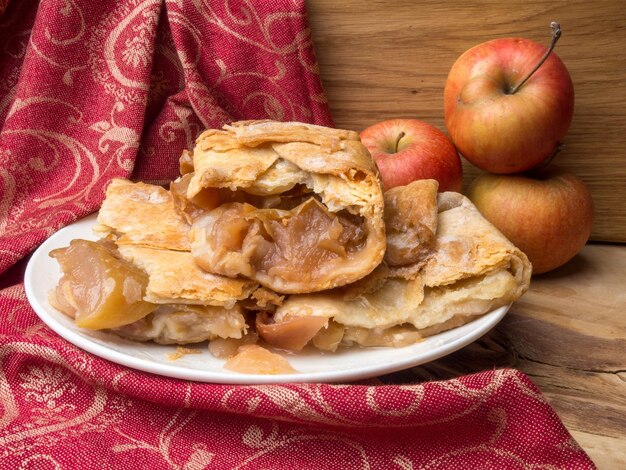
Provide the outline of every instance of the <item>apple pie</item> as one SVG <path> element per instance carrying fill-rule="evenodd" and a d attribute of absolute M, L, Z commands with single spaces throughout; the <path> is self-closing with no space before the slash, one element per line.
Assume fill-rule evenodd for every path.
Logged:
<path fill-rule="evenodd" d="M 348 284 L 368 275 L 383 259 L 386 243 L 383 216 L 383 197 L 376 167 L 371 157 L 354 132 L 298 123 L 281 123 L 270 121 L 245 121 L 226 126 L 221 130 L 206 130 L 198 139 L 192 154 L 193 171 L 176 184 L 185 184 L 187 200 L 201 199 L 207 209 L 206 201 L 213 201 L 216 207 L 199 216 L 192 212 L 191 249 L 195 262 L 207 271 L 230 277 L 243 276 L 279 293 L 305 293 L 321 291 Z"/>
<path fill-rule="evenodd" d="M 210 341 L 210 350 L 221 357 L 229 357 L 245 344 L 248 357 L 259 351 L 251 346 L 260 337 L 267 345 L 296 352 L 309 345 L 330 352 L 343 345 L 402 346 L 464 323 L 487 312 L 515 301 L 529 288 L 531 269 L 527 257 L 486 220 L 466 197 L 454 192 L 439 193 L 436 180 L 423 180 L 382 192 L 375 164 L 355 132 L 292 122 L 244 121 L 200 134 L 193 149 L 182 152 L 179 177 L 167 188 L 115 178 L 109 185 L 94 230 L 100 241 L 77 240 L 50 253 L 60 264 L 62 276 L 49 301 L 83 328 L 109 330 L 132 340 L 176 344 Z M 232 363 L 245 362 L 242 355 Z"/>
<path fill-rule="evenodd" d="M 78 326 L 89 329 L 108 329 L 131 339 L 145 341 L 150 340 L 166 344 L 185 344 L 220 338 L 241 338 L 247 331 L 246 312 L 252 308 L 262 310 L 280 303 L 282 297 L 269 294 L 254 281 L 242 278 L 234 279 L 206 272 L 194 263 L 190 251 L 189 234 L 191 227 L 180 213 L 172 193 L 159 186 L 114 179 L 108 186 L 105 199 L 94 232 L 102 238 L 99 242 L 84 240 L 73 240 L 68 247 L 52 251 L 50 255 L 57 259 L 63 274 L 57 287 L 50 295 L 51 304 L 74 319 Z"/>
<path fill-rule="evenodd" d="M 527 290 L 530 281 L 531 267 L 527 257 L 481 216 L 471 202 L 461 194 L 448 192 L 436 195 L 436 186 L 426 187 L 430 183 L 419 181 L 395 190 L 406 194 L 397 196 L 395 203 L 412 193 L 431 192 L 429 199 L 437 203 L 430 208 L 425 204 L 416 204 L 408 208 L 412 215 L 389 204 L 387 211 L 389 218 L 432 220 L 433 209 L 437 214 L 436 233 L 432 240 L 429 234 L 433 227 L 405 228 L 402 239 L 421 240 L 407 246 L 414 246 L 421 257 L 414 257 L 406 250 L 398 250 L 412 262 L 404 264 L 401 255 L 396 260 L 403 266 L 382 265 L 369 276 L 355 285 L 322 293 L 289 296 L 276 311 L 272 320 L 274 331 L 303 317 L 315 318 L 321 332 L 331 324 L 336 338 L 331 349 L 342 343 L 355 343 L 365 346 L 398 346 L 412 343 L 419 339 L 465 323 L 478 316 L 515 301 Z M 388 220 L 388 231 L 394 230 L 393 220 Z M 394 203 L 389 197 L 385 202 Z"/>
<path fill-rule="evenodd" d="M 109 241 L 92 241 L 77 239 L 71 241 L 68 247 L 53 250 L 50 255 L 58 260 L 63 274 L 55 290 L 50 293 L 49 300 L 54 307 L 73 318 L 79 327 L 95 330 L 111 330 L 122 336 L 141 341 L 151 340 L 165 344 L 184 344 L 222 338 L 241 338 L 247 331 L 244 306 L 240 301 L 250 296 L 259 285 L 246 280 L 223 279 L 201 271 L 191 262 L 189 253 L 155 250 L 124 245 L 117 247 Z"/>

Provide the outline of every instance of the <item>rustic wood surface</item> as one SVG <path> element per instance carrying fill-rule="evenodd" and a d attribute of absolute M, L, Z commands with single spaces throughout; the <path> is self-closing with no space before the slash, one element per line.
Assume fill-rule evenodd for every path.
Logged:
<path fill-rule="evenodd" d="M 626 314 L 626 245 L 589 244 L 571 262 L 556 270 L 533 278 L 530 290 L 516 303 L 498 326 L 480 340 L 445 358 L 401 374 L 385 377 L 384 380 L 446 379 L 497 367 L 513 367 L 526 373 L 541 390 L 573 436 L 601 469 L 626 468 Z"/>
<path fill-rule="evenodd" d="M 307 0 L 309 18 L 323 82 L 336 126 L 357 130 L 384 119 L 398 117 L 417 117 L 445 130 L 443 115 L 443 90 L 448 71 L 458 56 L 471 47 L 489 39 L 512 36 L 526 37 L 548 45 L 550 37 L 550 22 L 557 19 L 564 30 L 556 51 L 568 67 L 574 83 L 576 96 L 575 112 L 571 128 L 564 141 L 566 147 L 554 160 L 577 174 L 589 185 L 595 201 L 596 215 L 592 238 L 597 240 L 626 242 L 626 76 L 626 10 L 624 2 L 612 0 L 546 1 L 531 0 L 455 2 L 424 0 L 365 1 L 357 0 Z M 465 164 L 465 185 L 479 172 L 471 165 Z"/>
<path fill-rule="evenodd" d="M 472 46 L 495 37 L 522 36 L 548 44 L 550 20 L 559 20 L 565 32 L 556 50 L 570 70 L 576 91 L 576 105 L 573 123 L 557 162 L 579 175 L 591 188 L 596 206 L 596 220 L 592 237 L 597 240 L 626 242 L 626 90 L 626 4 L 614 1 L 533 1 L 485 2 L 308 0 L 308 11 L 322 78 L 337 127 L 359 130 L 382 119 L 397 117 L 419 117 L 445 130 L 443 118 L 443 89 L 448 70 L 459 55 Z M 394 374 L 389 380 L 442 379 L 501 366 L 512 366 L 528 374 L 545 395 L 571 433 L 601 469 L 626 468 L 626 245 L 597 243 L 586 246 L 576 258 L 558 270 L 534 278 L 530 290 L 495 329 L 479 341 L 450 356 L 405 374 Z M 479 172 L 465 163 L 465 184 Z"/>

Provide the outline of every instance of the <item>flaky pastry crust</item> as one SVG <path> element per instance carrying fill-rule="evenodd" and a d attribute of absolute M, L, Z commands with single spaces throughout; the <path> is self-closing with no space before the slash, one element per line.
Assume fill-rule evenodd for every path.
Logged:
<path fill-rule="evenodd" d="M 228 308 L 232 308 L 236 302 L 248 298 L 258 287 L 257 282 L 244 279 L 234 279 L 209 273 L 199 268 L 194 262 L 189 252 L 179 252 L 171 250 L 158 250 L 139 246 L 125 245 L 120 245 L 118 249 L 122 257 L 148 274 L 148 283 L 144 299 L 152 303 L 163 304 L 171 303 L 222 306 Z"/>
<path fill-rule="evenodd" d="M 245 121 L 226 126 L 221 130 L 209 130 L 200 135 L 193 151 L 194 174 L 187 188 L 187 197 L 191 199 L 207 188 L 225 188 L 260 197 L 282 195 L 296 188 L 304 188 L 306 193 L 319 200 L 330 214 L 344 214 L 359 218 L 366 233 L 365 243 L 344 259 L 328 261 L 330 268 L 318 275 L 314 272 L 305 279 L 288 278 L 282 275 L 280 269 L 261 269 L 244 260 L 238 272 L 231 253 L 217 254 L 222 247 L 211 246 L 215 224 L 215 217 L 196 222 L 192 231 L 192 252 L 197 261 L 205 268 L 218 274 L 246 276 L 280 293 L 314 292 L 344 285 L 362 278 L 373 270 L 382 261 L 386 244 L 383 215 L 384 203 L 376 166 L 368 151 L 360 142 L 356 132 L 328 128 L 300 123 L 283 123 L 271 121 Z M 239 209 L 247 221 L 257 217 L 249 206 Z M 297 213 L 283 215 L 271 214 L 272 219 L 284 217 L 285 223 Z M 253 247 L 252 256 L 259 251 Z M 242 257 L 235 253 L 237 261 Z"/>
<path fill-rule="evenodd" d="M 530 286 L 531 266 L 526 256 L 485 219 L 468 199 L 461 194 L 449 192 L 438 195 L 439 212 L 434 250 L 414 270 L 409 267 L 389 268 L 385 271 L 377 270 L 380 275 L 373 284 L 377 289 L 364 290 L 360 295 L 345 289 L 337 289 L 330 293 L 290 296 L 276 312 L 275 320 L 279 322 L 283 316 L 306 315 L 331 318 L 346 327 L 346 335 L 355 341 L 370 341 L 373 333 L 380 339 L 385 329 L 408 326 L 416 329 L 424 336 L 465 323 L 475 317 L 517 300 Z"/>
<path fill-rule="evenodd" d="M 117 245 L 136 245 L 160 249 L 165 249 L 183 251 L 190 251 L 190 244 L 189 233 L 191 228 L 176 209 L 171 193 L 162 187 L 118 178 L 111 181 L 106 190 L 106 196 L 98 215 L 98 225 L 94 230 L 102 237 L 108 237 L 114 240 Z"/>

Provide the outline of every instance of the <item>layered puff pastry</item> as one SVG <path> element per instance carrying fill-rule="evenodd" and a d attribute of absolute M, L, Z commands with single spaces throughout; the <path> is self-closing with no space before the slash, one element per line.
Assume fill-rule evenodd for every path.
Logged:
<path fill-rule="evenodd" d="M 94 228 L 94 232 L 104 238 L 108 238 L 115 241 L 119 245 L 133 245 L 159 249 L 182 251 L 190 251 L 190 245 L 189 232 L 191 227 L 180 214 L 176 208 L 175 199 L 170 192 L 159 186 L 139 182 L 134 183 L 125 179 L 115 178 L 108 184 L 106 191 L 106 195 L 97 217 L 98 224 Z"/>
<path fill-rule="evenodd" d="M 465 323 L 480 315 L 517 300 L 530 286 L 531 266 L 526 256 L 484 219 L 472 203 L 461 194 L 448 192 L 437 195 L 435 185 L 426 181 L 417 181 L 408 186 L 395 189 L 395 201 L 388 197 L 388 240 L 402 240 L 400 246 L 393 245 L 397 265 L 383 264 L 369 276 L 355 285 L 329 292 L 304 295 L 292 295 L 278 308 L 273 318 L 275 330 L 283 322 L 287 324 L 302 316 L 328 319 L 319 331 L 331 324 L 335 337 L 334 349 L 341 342 L 348 344 L 355 343 L 365 346 L 399 346 L 412 343 L 419 339 Z M 393 206 L 412 194 L 425 195 L 420 204 L 406 207 L 400 212 Z M 413 227 L 402 222 L 413 219 L 431 222 L 426 226 L 419 224 Z M 395 227 L 393 221 L 395 213 L 402 214 Z M 430 208 L 427 201 L 433 201 Z M 436 227 L 431 223 L 436 219 Z M 411 253 L 410 247 L 418 256 Z"/>
<path fill-rule="evenodd" d="M 364 277 L 379 265 L 384 256 L 386 243 L 383 216 L 383 197 L 376 167 L 373 160 L 356 133 L 300 123 L 282 123 L 270 121 L 248 121 L 235 123 L 220 130 L 209 130 L 200 135 L 190 157 L 193 163 L 193 171 L 175 183 L 186 187 L 187 201 L 201 200 L 200 206 L 208 209 L 212 200 L 216 206 L 202 215 L 191 211 L 191 252 L 197 264 L 207 271 L 230 277 L 245 277 L 275 291 L 287 294 L 316 292 L 348 284 Z"/>
<path fill-rule="evenodd" d="M 107 188 L 106 197 L 98 216 L 94 232 L 102 238 L 114 243 L 119 257 L 132 264 L 147 274 L 148 282 L 144 299 L 155 304 L 176 303 L 232 307 L 236 301 L 248 298 L 259 286 L 257 282 L 242 278 L 230 278 L 213 274 L 202 269 L 195 263 L 190 252 L 190 225 L 182 215 L 173 193 L 159 186 L 142 183 L 135 183 L 122 179 L 114 179 Z"/>
<path fill-rule="evenodd" d="M 234 279 L 206 272 L 194 262 L 190 252 L 189 234 L 191 227 L 177 208 L 174 195 L 162 187 L 115 178 L 109 185 L 94 231 L 101 237 L 101 241 L 73 240 L 68 247 L 50 252 L 60 264 L 63 275 L 56 289 L 49 297 L 52 305 L 75 319 L 78 326 L 90 329 L 107 329 L 134 340 L 151 340 L 166 344 L 184 344 L 220 338 L 240 338 L 247 332 L 246 313 L 249 309 L 266 310 L 281 301 L 282 297 L 269 295 L 254 281 L 242 278 Z"/>

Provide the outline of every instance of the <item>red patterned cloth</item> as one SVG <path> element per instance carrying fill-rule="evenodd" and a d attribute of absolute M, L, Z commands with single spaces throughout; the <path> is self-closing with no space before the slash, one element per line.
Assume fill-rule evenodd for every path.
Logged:
<path fill-rule="evenodd" d="M 302 0 L 195 0 L 51 1 L 0 0 L 0 274 L 0 468 L 72 469 L 331 468 L 593 468 L 593 464 L 573 440 L 535 386 L 523 374 L 512 370 L 494 370 L 453 380 L 411 385 L 355 385 L 296 384 L 264 386 L 233 386 L 185 382 L 131 370 L 83 352 L 59 337 L 41 323 L 26 300 L 21 276 L 26 255 L 59 228 L 98 209 L 108 180 L 122 176 L 148 181 L 164 181 L 175 177 L 180 150 L 190 146 L 201 129 L 240 119 L 268 118 L 332 124 L 320 82 Z"/>

